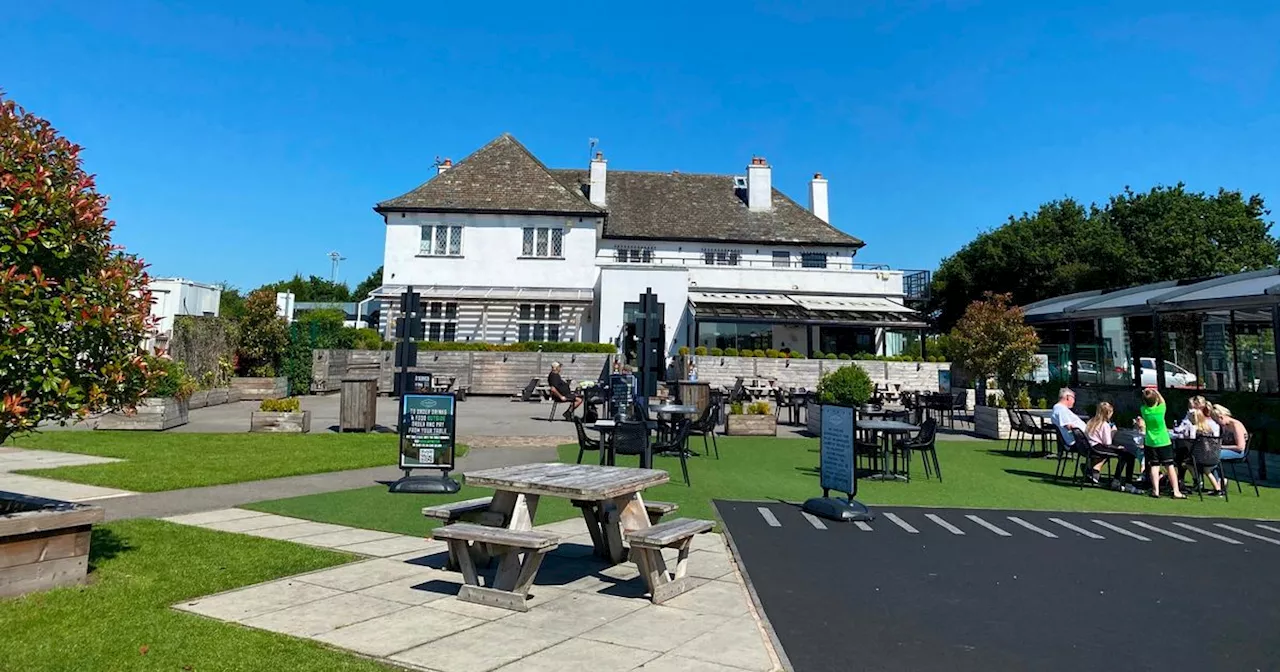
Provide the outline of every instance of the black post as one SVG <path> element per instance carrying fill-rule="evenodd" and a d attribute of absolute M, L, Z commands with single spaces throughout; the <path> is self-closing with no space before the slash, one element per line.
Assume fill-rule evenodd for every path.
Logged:
<path fill-rule="evenodd" d="M 1137 343 L 1132 326 L 1132 318 L 1125 317 L 1125 332 L 1128 338 L 1131 360 L 1130 364 L 1133 377 L 1133 383 L 1136 389 L 1142 389 L 1141 378 L 1141 358 L 1137 347 Z"/>
<path fill-rule="evenodd" d="M 1230 335 L 1232 359 L 1232 371 L 1235 391 L 1240 391 L 1240 371 L 1237 340 L 1237 327 L 1235 310 L 1229 311 L 1230 321 Z"/>
<path fill-rule="evenodd" d="M 1074 321 L 1068 321 L 1069 337 L 1069 349 L 1070 385 L 1073 389 L 1079 387 L 1079 372 L 1077 362 L 1076 330 Z"/>
<path fill-rule="evenodd" d="M 919 329 L 919 335 L 921 346 L 921 360 L 928 361 L 927 346 L 927 329 Z"/>
<path fill-rule="evenodd" d="M 1156 385 L 1157 389 L 1162 390 L 1166 389 L 1166 379 L 1164 369 L 1164 341 L 1158 313 L 1153 313 L 1152 318 L 1153 330 L 1153 334 L 1155 341 L 1155 346 L 1154 361 L 1156 377 Z"/>

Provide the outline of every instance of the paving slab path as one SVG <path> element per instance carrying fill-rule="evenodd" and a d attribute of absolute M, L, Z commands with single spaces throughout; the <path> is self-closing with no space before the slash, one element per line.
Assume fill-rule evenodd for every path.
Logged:
<path fill-rule="evenodd" d="M 67 501 L 82 502 L 102 500 L 133 495 L 130 491 L 66 482 L 47 478 L 11 473 L 22 470 L 106 463 L 120 461 L 113 458 L 40 450 L 31 450 L 9 447 L 0 447 L 0 491 L 14 492 L 27 495 Z"/>

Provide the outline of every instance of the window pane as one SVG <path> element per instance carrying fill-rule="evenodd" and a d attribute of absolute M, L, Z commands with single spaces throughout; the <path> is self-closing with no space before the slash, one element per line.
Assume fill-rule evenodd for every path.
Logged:
<path fill-rule="evenodd" d="M 523 228 L 523 243 L 522 254 L 525 256 L 532 256 L 534 249 L 534 228 Z"/>
<path fill-rule="evenodd" d="M 735 266 L 739 264 L 739 257 L 740 253 L 737 251 L 731 251 L 728 255 L 728 265 Z"/>
<path fill-rule="evenodd" d="M 629 261 L 632 263 L 640 263 L 640 249 L 631 249 L 629 252 Z"/>
<path fill-rule="evenodd" d="M 646 248 L 642 252 L 642 259 L 643 263 L 652 263 L 652 250 Z"/>
<path fill-rule="evenodd" d="M 714 251 L 704 251 L 704 264 L 709 265 L 715 265 L 715 256 L 716 256 Z"/>
<path fill-rule="evenodd" d="M 547 326 L 547 341 L 560 341 L 559 330 L 559 324 L 551 324 Z"/>
<path fill-rule="evenodd" d="M 454 255 L 461 255 L 461 248 L 462 226 L 452 226 L 450 229 L 450 237 L 449 254 Z"/>
<path fill-rule="evenodd" d="M 456 341 L 456 334 L 457 324 L 452 322 L 444 324 L 442 341 L 451 342 Z"/>
<path fill-rule="evenodd" d="M 556 257 L 563 256 L 562 243 L 563 230 L 559 229 L 551 229 L 551 256 Z"/>
<path fill-rule="evenodd" d="M 533 308 L 533 320 L 540 321 L 544 319 L 546 308 L 545 304 L 535 304 Z"/>
<path fill-rule="evenodd" d="M 429 305 L 429 314 L 432 319 L 439 319 L 441 315 L 441 311 L 442 305 L 440 302 L 431 302 Z"/>
<path fill-rule="evenodd" d="M 431 254 L 432 245 L 433 227 L 428 225 L 420 227 L 420 247 L 419 254 L 427 255 Z"/>
<path fill-rule="evenodd" d="M 537 341 L 545 341 L 545 325 L 538 323 L 533 325 L 533 336 L 532 340 Z"/>
<path fill-rule="evenodd" d="M 441 323 L 437 322 L 431 322 L 429 325 L 429 340 L 434 341 L 439 341 L 441 337 Z"/>
<path fill-rule="evenodd" d="M 458 303 L 446 303 L 445 306 L 445 319 L 450 320 L 457 320 L 457 313 Z"/>
<path fill-rule="evenodd" d="M 544 228 L 538 228 L 537 233 L 536 256 L 542 257 L 546 257 L 548 253 L 548 229 Z"/>
<path fill-rule="evenodd" d="M 550 320 L 555 321 L 560 319 L 560 305 L 556 304 L 552 304 L 547 306 L 547 319 Z"/>
<path fill-rule="evenodd" d="M 807 268 L 827 268 L 827 254 L 818 252 L 820 253 L 802 253 L 802 267 Z"/>
<path fill-rule="evenodd" d="M 437 255 L 445 255 L 448 248 L 448 227 L 444 226 L 435 227 L 436 232 L 435 239 L 435 246 L 434 253 Z"/>
<path fill-rule="evenodd" d="M 519 320 L 531 320 L 531 304 L 520 304 L 519 309 Z"/>
<path fill-rule="evenodd" d="M 626 262 L 628 255 L 628 250 L 620 248 L 615 251 L 615 257 L 616 261 L 621 262 Z"/>
<path fill-rule="evenodd" d="M 520 324 L 518 327 L 518 342 L 526 342 L 530 340 L 530 324 Z"/>
<path fill-rule="evenodd" d="M 775 251 L 772 253 L 773 267 L 778 268 L 785 268 L 790 266 L 790 253 L 785 251 Z"/>

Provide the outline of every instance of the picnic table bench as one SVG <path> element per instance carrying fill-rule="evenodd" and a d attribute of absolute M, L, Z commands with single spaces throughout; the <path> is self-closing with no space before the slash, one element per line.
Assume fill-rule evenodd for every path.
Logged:
<path fill-rule="evenodd" d="M 560 537 L 551 533 L 533 530 L 516 530 L 465 523 L 437 527 L 432 537 L 447 541 L 451 557 L 456 557 L 465 582 L 457 595 L 460 600 L 523 612 L 528 610 L 527 602 L 528 590 L 546 554 L 558 547 Z M 487 552 L 500 558 L 495 578 L 490 586 L 482 586 L 470 550 L 473 544 L 482 544 Z"/>

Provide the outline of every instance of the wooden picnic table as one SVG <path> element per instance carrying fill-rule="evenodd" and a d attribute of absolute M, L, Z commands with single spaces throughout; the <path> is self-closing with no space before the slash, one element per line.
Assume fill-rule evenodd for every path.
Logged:
<path fill-rule="evenodd" d="M 502 515 L 508 530 L 532 530 L 539 498 L 543 496 L 567 498 L 580 506 L 597 555 L 617 564 L 626 560 L 627 554 L 623 542 L 626 533 L 648 528 L 650 521 L 641 493 L 644 489 L 669 482 L 669 473 L 660 470 L 581 464 L 539 463 L 468 472 L 465 479 L 468 485 L 492 488 L 496 491 L 488 510 Z"/>

